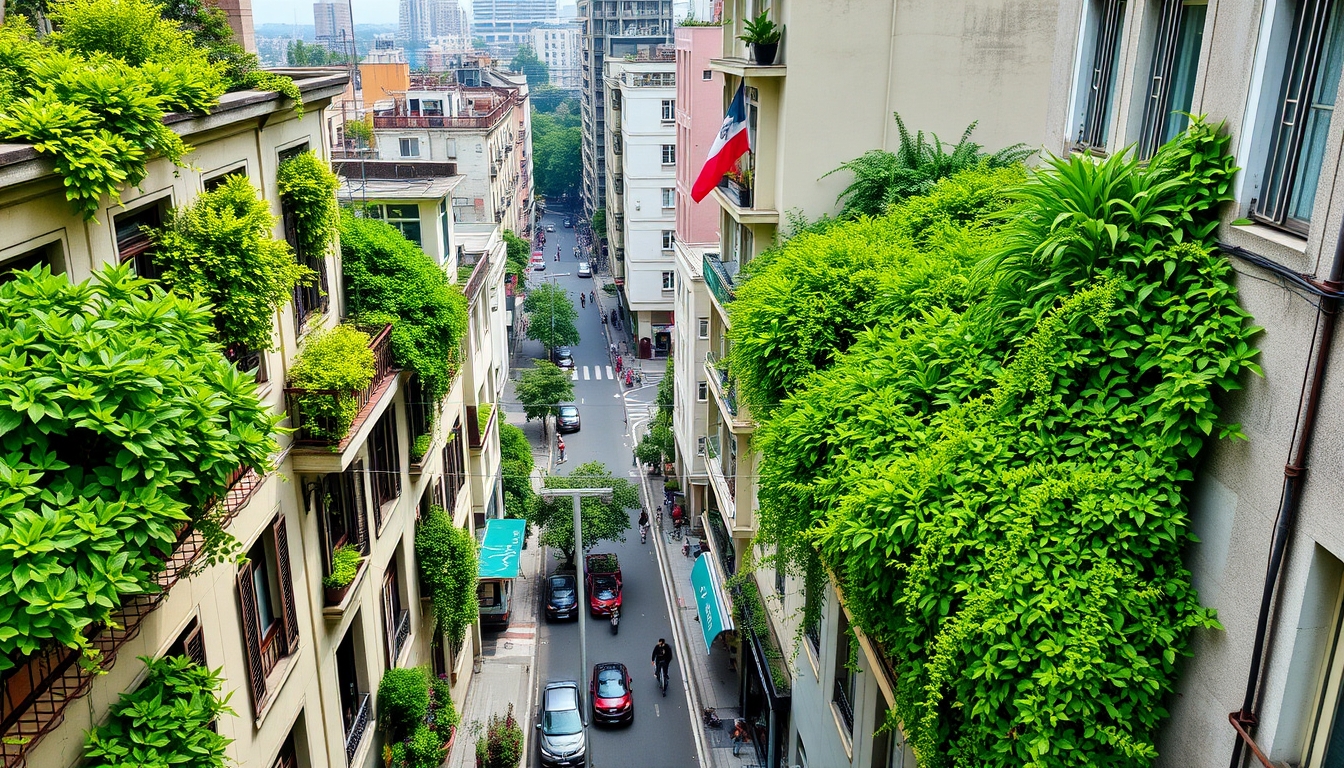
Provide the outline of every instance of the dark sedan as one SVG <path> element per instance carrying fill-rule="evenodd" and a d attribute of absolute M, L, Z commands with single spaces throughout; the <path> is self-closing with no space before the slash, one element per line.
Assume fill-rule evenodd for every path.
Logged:
<path fill-rule="evenodd" d="M 548 620 L 577 619 L 579 615 L 577 596 L 576 578 L 572 575 L 564 574 L 557 574 L 549 577 L 547 581 L 546 604 L 546 616 Z"/>
<path fill-rule="evenodd" d="M 633 724 L 634 712 L 631 677 L 625 665 L 613 662 L 594 664 L 590 689 L 594 723 L 611 724 L 622 723 Z"/>
<path fill-rule="evenodd" d="M 561 405 L 557 417 L 557 430 L 560 432 L 575 432 L 580 430 L 581 426 L 580 416 L 578 408 L 572 405 Z"/>

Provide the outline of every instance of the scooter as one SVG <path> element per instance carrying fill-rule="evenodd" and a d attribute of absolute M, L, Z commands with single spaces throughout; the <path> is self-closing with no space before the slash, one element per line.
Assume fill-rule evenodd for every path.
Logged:
<path fill-rule="evenodd" d="M 717 716 L 715 707 L 705 707 L 702 716 L 702 720 L 707 727 L 712 728 L 720 728 L 722 724 L 721 718 Z"/>
<path fill-rule="evenodd" d="M 628 388 L 633 386 L 634 382 L 633 374 L 631 370 L 627 369 L 625 372 L 625 383 Z"/>
<path fill-rule="evenodd" d="M 619 607 L 613 606 L 611 610 L 610 618 L 611 632 L 614 635 L 618 634 L 619 614 Z"/>

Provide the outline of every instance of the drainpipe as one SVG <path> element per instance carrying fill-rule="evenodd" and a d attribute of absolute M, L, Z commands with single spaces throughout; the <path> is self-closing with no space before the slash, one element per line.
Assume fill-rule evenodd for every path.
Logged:
<path fill-rule="evenodd" d="M 1256 710 L 1258 693 L 1263 677 L 1267 640 L 1274 632 L 1274 610 L 1285 555 L 1298 518 L 1323 381 L 1329 361 L 1344 280 L 1344 229 L 1341 229 L 1327 279 L 1322 284 L 1308 279 L 1319 299 L 1317 320 L 1304 377 L 1288 460 L 1285 466 L 1280 506 L 1276 522 L 1265 576 L 1244 700 L 1240 710 L 1228 716 L 1238 735 L 1232 757 L 1231 768 L 1240 768 L 1244 747 L 1249 747 L 1257 760 L 1266 766 L 1272 766 L 1251 736 L 1258 721 Z M 1228 249 L 1234 255 L 1245 257 L 1245 251 Z M 1295 276 L 1295 282 L 1303 280 L 1302 276 Z"/>

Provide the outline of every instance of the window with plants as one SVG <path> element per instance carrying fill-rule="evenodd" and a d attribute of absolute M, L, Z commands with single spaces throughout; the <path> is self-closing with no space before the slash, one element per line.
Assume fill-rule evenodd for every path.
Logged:
<path fill-rule="evenodd" d="M 433 636 L 434 644 L 446 636 L 450 646 L 457 646 L 465 636 L 466 631 L 476 620 L 478 609 L 476 587 L 478 567 L 477 544 L 471 533 L 454 525 L 451 516 L 436 504 L 416 527 L 414 543 L 422 587 L 432 601 L 436 626 Z"/>
<path fill-rule="evenodd" d="M 108 720 L 88 733 L 85 754 L 87 768 L 104 768 L 189 766 L 193 768 L 223 768 L 232 764 L 225 750 L 232 741 L 219 733 L 212 725 L 222 716 L 236 714 L 227 704 L 231 694 L 222 695 L 223 681 L 218 670 L 212 671 L 183 656 L 171 656 L 160 659 L 141 657 L 148 668 L 145 679 L 135 691 L 121 694 L 117 703 L 112 706 Z"/>
<path fill-rule="evenodd" d="M 313 278 L 312 271 L 296 263 L 286 242 L 272 238 L 276 220 L 245 175 L 229 175 L 217 189 L 202 194 L 191 204 L 172 212 L 164 229 L 149 233 L 156 245 L 155 260 L 164 267 L 163 281 L 179 292 L 204 296 L 212 304 L 221 343 L 241 351 L 267 349 L 271 344 L 275 312 L 288 301 L 296 284 Z"/>
<path fill-rule="evenodd" d="M 205 28 L 163 16 L 163 8 L 150 0 L 66 0 L 53 6 L 44 21 L 55 31 L 39 40 L 24 16 L 9 17 L 0 33 L 0 138 L 31 143 L 39 153 L 53 157 L 56 174 L 64 180 L 67 199 L 85 218 L 92 218 L 104 201 L 119 202 L 121 190 L 143 182 L 147 160 L 160 155 L 179 165 L 189 148 L 162 120 L 169 112 L 202 112 L 211 109 L 226 90 L 251 87 L 278 89 L 301 102 L 292 79 L 260 71 L 255 59 L 239 47 L 231 60 L 216 55 L 222 47 L 204 41 Z M 220 19 L 212 8 L 201 19 Z"/>
<path fill-rule="evenodd" d="M 448 748 L 459 720 L 451 694 L 451 686 L 446 679 L 433 676 L 424 668 L 393 668 L 385 673 L 378 690 L 378 726 L 385 732 L 384 763 L 392 768 L 439 768 L 447 758 Z"/>
<path fill-rule="evenodd" d="M 376 373 L 375 360 L 368 334 L 350 325 L 342 325 L 323 331 L 316 331 L 308 336 L 290 371 L 290 386 L 311 391 L 298 396 L 297 401 L 305 431 L 314 437 L 338 441 L 345 437 L 358 414 L 360 405 L 357 393 L 370 386 Z"/>
<path fill-rule="evenodd" d="M 331 170 L 328 163 L 311 151 L 305 151 L 282 161 L 277 170 L 277 186 L 287 214 L 293 217 L 299 255 L 307 259 L 323 259 L 337 235 L 339 214 L 335 195 L 339 185 L 339 179 Z"/>
<path fill-rule="evenodd" d="M 525 277 L 530 261 L 531 246 L 528 241 L 518 236 L 511 230 L 506 230 L 502 233 L 506 246 L 506 270 L 508 275 L 516 278 L 518 286 L 521 290 L 525 283 Z"/>
<path fill-rule="evenodd" d="M 1197 464 L 1214 439 L 1241 437 L 1240 428 L 1221 419 L 1220 398 L 1257 370 L 1250 319 L 1237 303 L 1230 265 L 1212 249 L 1220 205 L 1228 201 L 1235 167 L 1220 129 L 1198 121 L 1143 166 L 1125 152 L 1106 158 L 1049 159 L 1032 174 L 979 167 L 938 182 L 885 214 L 804 231 L 752 266 L 731 308 L 732 367 L 761 422 L 752 442 L 760 449 L 760 542 L 814 582 L 823 567 L 833 574 L 858 627 L 889 657 L 897 688 L 891 723 L 900 723 L 923 766 L 1149 766 L 1156 757 L 1154 741 L 1192 632 L 1219 628 L 1211 611 L 1201 606 L 1181 557 L 1189 542 L 1189 495 Z"/>
<path fill-rule="evenodd" d="M 202 564 L 218 563 L 236 556 L 238 544 L 222 527 L 222 508 L 213 503 L 226 492 L 231 475 L 242 465 L 265 473 L 276 446 L 273 436 L 280 421 L 259 398 L 253 377 L 239 372 L 220 354 L 209 309 L 203 300 L 161 292 L 123 266 L 109 267 L 77 285 L 42 268 L 17 273 L 0 287 L 0 471 L 7 493 L 0 498 L 0 570 L 12 577 L 0 581 L 0 610 L 5 630 L 0 633 L 0 672 L 50 643 L 89 650 L 86 629 L 104 622 L 126 597 L 150 591 L 183 525 L 193 525 L 204 537 Z"/>
<path fill-rule="evenodd" d="M 332 552 L 330 572 L 323 580 L 323 587 L 329 590 L 342 590 L 351 585 L 357 576 L 364 557 L 359 546 L 351 544 L 347 544 L 338 547 Z"/>
<path fill-rule="evenodd" d="M 760 591 L 750 568 L 744 568 L 729 578 L 725 585 L 731 597 L 733 616 L 738 625 L 746 628 L 757 638 L 774 686 L 778 691 L 790 691 L 791 683 L 787 670 L 787 662 L 774 637 Z"/>

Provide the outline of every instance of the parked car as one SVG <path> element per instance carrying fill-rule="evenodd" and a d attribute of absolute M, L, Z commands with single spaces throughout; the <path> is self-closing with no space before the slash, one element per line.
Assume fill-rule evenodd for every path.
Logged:
<path fill-rule="evenodd" d="M 546 620 L 578 619 L 579 615 L 577 600 L 577 581 L 574 575 L 566 574 L 555 574 L 547 578 L 546 607 Z"/>
<path fill-rule="evenodd" d="M 613 662 L 602 662 L 594 665 L 590 687 L 590 694 L 593 710 L 593 723 L 598 724 L 634 723 L 634 710 L 632 690 L 632 678 L 624 664 Z"/>
<path fill-rule="evenodd" d="M 589 262 L 580 262 L 578 269 L 577 276 L 581 278 L 588 278 L 592 276 L 591 268 Z"/>
<path fill-rule="evenodd" d="M 555 225 L 551 224 L 547 224 L 549 225 L 546 225 L 546 231 L 549 232 L 554 232 L 555 230 Z"/>
<path fill-rule="evenodd" d="M 561 405 L 558 412 L 557 419 L 557 431 L 562 432 L 577 432 L 581 429 L 580 415 L 577 407 L 573 405 Z"/>
<path fill-rule="evenodd" d="M 586 724 L 580 711 L 579 684 L 574 681 L 549 682 L 543 691 L 540 719 L 536 726 L 539 733 L 538 743 L 541 765 L 546 768 L 574 768 L 586 765 Z"/>
<path fill-rule="evenodd" d="M 572 349 L 567 346 L 561 346 L 556 349 L 555 354 L 555 362 L 558 367 L 565 369 L 569 369 L 573 368 L 575 364 L 572 355 Z"/>
<path fill-rule="evenodd" d="M 544 252 L 540 251 L 533 251 L 530 262 L 530 266 L 533 271 L 545 271 L 546 267 Z"/>

